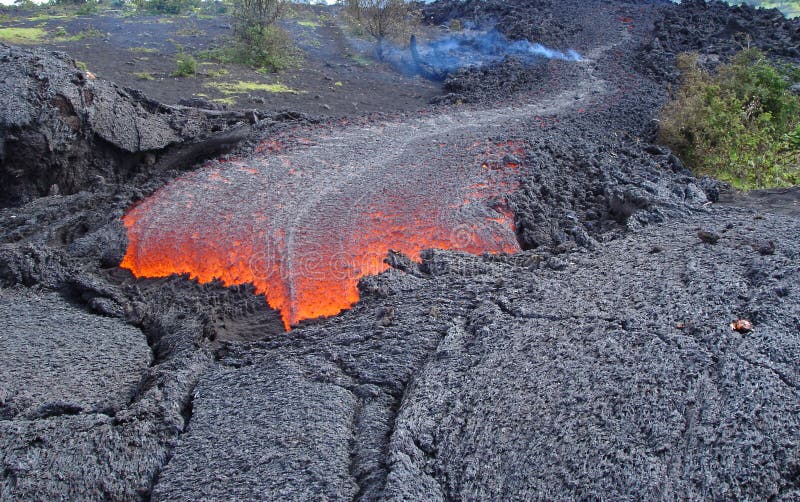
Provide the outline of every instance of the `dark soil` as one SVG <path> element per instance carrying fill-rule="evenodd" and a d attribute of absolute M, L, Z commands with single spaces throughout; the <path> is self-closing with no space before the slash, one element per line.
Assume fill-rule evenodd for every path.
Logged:
<path fill-rule="evenodd" d="M 0 86 L 10 104 L 2 113 L 6 207 L 0 211 L 0 339 L 7 368 L 0 386 L 0 499 L 272 499 L 444 500 L 553 499 L 667 500 L 798 500 L 800 425 L 800 294 L 800 210 L 797 189 L 735 194 L 712 180 L 695 178 L 666 148 L 652 144 L 655 118 L 674 75 L 674 47 L 655 44 L 660 28 L 678 18 L 685 29 L 679 50 L 705 47 L 708 32 L 722 33 L 731 19 L 741 19 L 754 41 L 774 38 L 755 12 L 702 3 L 545 1 L 489 2 L 440 2 L 428 8 L 437 25 L 455 17 L 494 19 L 499 30 L 582 51 L 583 63 L 552 62 L 530 67 L 514 61 L 455 74 L 444 84 L 450 93 L 434 111 L 376 114 L 333 120 L 290 114 L 232 112 L 223 114 L 164 106 L 100 80 L 79 79 L 69 60 L 3 46 L 8 76 Z M 519 191 L 509 194 L 521 251 L 512 255 L 474 256 L 452 251 L 426 251 L 420 264 L 391 253 L 387 273 L 361 279 L 359 303 L 336 317 L 305 322 L 286 334 L 275 311 L 249 286 L 199 285 L 183 276 L 140 280 L 118 267 L 128 243 L 120 218 L 127 209 L 190 167 L 191 159 L 219 156 L 221 151 L 259 162 L 263 141 L 280 141 L 287 160 L 312 170 L 322 162 L 340 165 L 347 195 L 402 180 L 402 163 L 431 158 L 431 144 L 445 145 L 430 171 L 441 174 L 475 142 L 508 140 L 524 145 Z M 124 120 L 95 120 L 110 108 L 127 110 Z M 220 137 L 247 129 L 233 150 Z M 345 176 L 356 165 L 386 176 Z M 750 332 L 735 331 L 730 325 L 741 318 L 753 323 Z M 77 97 L 86 89 L 103 98 L 88 104 Z M 49 174 L 60 189 L 50 191 L 37 179 Z M 336 216 L 342 206 L 308 202 Z M 173 140 L 142 144 L 142 129 L 157 132 L 145 138 Z M 25 164 L 22 151 L 48 157 Z M 706 7 L 717 14 L 707 17 L 690 14 Z M 131 133 L 130 115 L 142 126 Z"/>
<path fill-rule="evenodd" d="M 166 104 L 178 104 L 181 100 L 198 97 L 222 107 L 258 109 L 268 113 L 284 110 L 333 116 L 342 116 L 373 112 L 389 112 L 425 108 L 439 89 L 438 85 L 418 77 L 407 77 L 375 59 L 373 43 L 349 36 L 337 9 L 297 5 L 292 16 L 280 23 L 299 50 L 299 61 L 295 68 L 272 74 L 263 74 L 239 65 L 208 62 L 202 59 L 203 51 L 230 45 L 231 30 L 228 16 L 179 16 L 127 15 L 113 10 L 94 15 L 41 20 L 30 15 L 13 16 L 1 25 L 27 27 L 42 25 L 50 34 L 42 47 L 65 51 L 82 63 L 97 77 L 113 81 L 122 86 L 141 90 L 149 97 Z M 279 93 L 262 90 L 245 90 L 231 94 L 223 93 L 213 85 L 239 82 L 254 84 L 282 84 L 293 91 Z M 198 74 L 194 77 L 173 77 L 179 47 L 198 58 Z M 55 36 L 58 27 L 62 27 L 71 35 L 96 29 L 100 35 L 74 41 L 58 41 Z"/>

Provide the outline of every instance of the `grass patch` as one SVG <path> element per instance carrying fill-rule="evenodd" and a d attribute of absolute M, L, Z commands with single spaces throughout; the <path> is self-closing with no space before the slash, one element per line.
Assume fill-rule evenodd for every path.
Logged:
<path fill-rule="evenodd" d="M 321 26 L 322 25 L 318 22 L 310 20 L 299 20 L 301 21 L 297 21 L 297 24 L 304 27 L 311 28 L 317 28 Z"/>
<path fill-rule="evenodd" d="M 186 27 L 178 30 L 175 33 L 176 36 L 200 36 L 205 35 L 205 32 L 196 27 Z"/>
<path fill-rule="evenodd" d="M 38 44 L 42 42 L 48 34 L 44 29 L 39 27 L 31 28 L 22 28 L 10 27 L 8 28 L 0 28 L 0 40 L 13 44 L 21 45 L 34 44 Z"/>
<path fill-rule="evenodd" d="M 129 48 L 128 51 L 133 53 L 152 54 L 156 53 L 159 51 L 157 49 L 145 47 L 132 47 L 134 48 Z"/>
<path fill-rule="evenodd" d="M 358 54 L 351 56 L 351 57 L 355 63 L 362 67 L 366 67 L 370 65 L 371 65 L 372 61 L 368 58 L 365 56 Z"/>
<path fill-rule="evenodd" d="M 221 69 L 210 69 L 204 72 L 204 75 L 211 78 L 215 78 L 225 76 L 229 74 L 228 70 L 224 68 L 219 68 Z"/>
<path fill-rule="evenodd" d="M 680 158 L 698 174 L 712 176 L 727 182 L 741 190 L 800 185 L 800 98 L 790 92 L 790 87 L 800 80 L 800 67 L 773 65 L 757 49 L 747 49 L 736 55 L 730 64 L 720 66 L 713 75 L 699 66 L 696 54 L 682 54 L 677 61 L 682 73 L 681 87 L 671 102 L 667 103 L 661 113 L 659 134 L 661 142 L 672 148 Z"/>
<path fill-rule="evenodd" d="M 42 13 L 31 17 L 28 17 L 27 20 L 33 22 L 39 22 L 55 20 L 71 20 L 76 18 L 77 16 L 73 14 L 56 14 Z"/>
<path fill-rule="evenodd" d="M 239 81 L 235 83 L 229 82 L 214 82 L 206 84 L 206 87 L 213 88 L 222 93 L 227 95 L 238 94 L 245 94 L 249 92 L 261 91 L 273 93 L 291 93 L 298 94 L 299 92 L 284 85 L 279 83 L 268 84 L 264 83 Z"/>
<path fill-rule="evenodd" d="M 225 105 L 231 106 L 235 106 L 236 104 L 236 99 L 233 97 L 227 97 L 223 98 L 219 98 L 211 99 L 212 102 Z"/>
<path fill-rule="evenodd" d="M 69 35 L 63 27 L 59 27 L 55 34 L 57 42 L 74 42 L 84 40 L 90 38 L 95 38 L 107 35 L 103 32 L 94 28 L 83 30 L 73 35 Z"/>
<path fill-rule="evenodd" d="M 86 63 L 82 61 L 76 60 L 75 61 L 75 66 L 79 69 L 85 72 L 88 71 L 88 67 Z"/>
<path fill-rule="evenodd" d="M 155 78 L 151 73 L 147 72 L 136 72 L 132 74 L 138 78 L 138 79 L 143 80 L 150 81 L 155 80 Z"/>

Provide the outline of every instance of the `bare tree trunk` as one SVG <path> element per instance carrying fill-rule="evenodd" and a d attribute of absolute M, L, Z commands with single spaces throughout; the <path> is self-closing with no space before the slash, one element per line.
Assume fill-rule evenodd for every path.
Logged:
<path fill-rule="evenodd" d="M 384 60 L 384 50 L 383 46 L 384 38 L 383 36 L 379 36 L 377 37 L 376 48 L 376 55 L 379 60 L 382 61 Z"/>

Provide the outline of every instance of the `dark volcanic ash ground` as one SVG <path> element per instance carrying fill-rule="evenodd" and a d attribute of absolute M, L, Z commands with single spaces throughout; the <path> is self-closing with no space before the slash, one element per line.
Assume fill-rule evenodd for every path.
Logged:
<path fill-rule="evenodd" d="M 800 498 L 800 291 L 800 195 L 796 189 L 738 196 L 709 180 L 697 180 L 669 151 L 652 143 L 655 112 L 666 97 L 676 50 L 703 49 L 712 55 L 708 40 L 738 25 L 768 52 L 777 36 L 798 44 L 797 24 L 739 9 L 704 3 L 552 2 L 533 0 L 509 5 L 501 2 L 437 3 L 427 12 L 437 24 L 455 16 L 492 16 L 505 34 L 581 51 L 583 63 L 555 61 L 531 68 L 514 61 L 458 73 L 446 80 L 443 104 L 432 112 L 364 117 L 332 123 L 295 114 L 215 113 L 160 105 L 104 82 L 81 80 L 66 59 L 2 46 L 6 96 L 35 82 L 38 90 L 0 112 L 4 148 L 0 164 L 6 208 L 0 211 L 0 499 L 225 500 L 487 500 L 510 499 L 708 500 Z M 138 280 L 118 266 L 128 246 L 122 214 L 199 158 L 214 157 L 244 136 L 232 154 L 249 160 L 262 142 L 279 138 L 293 164 L 330 160 L 353 166 L 367 158 L 382 167 L 380 151 L 391 151 L 390 167 L 430 157 L 430 142 L 442 143 L 459 160 L 475 141 L 514 141 L 524 146 L 519 188 L 508 197 L 521 250 L 515 254 L 475 256 L 453 251 L 425 250 L 420 263 L 390 252 L 387 271 L 359 282 L 360 301 L 349 311 L 284 332 L 280 317 L 251 286 L 200 285 L 184 276 Z M 139 125 L 171 132 L 173 140 L 144 145 L 140 131 L 101 117 L 105 103 L 135 112 Z M 340 141 L 321 151 L 298 140 L 316 134 Z M 36 162 L 20 162 L 18 145 L 31 145 Z M 752 321 L 753 331 L 740 333 L 730 326 L 738 318 Z M 370 177 L 345 177 L 355 193 Z M 86 89 L 106 100 L 86 102 Z"/>

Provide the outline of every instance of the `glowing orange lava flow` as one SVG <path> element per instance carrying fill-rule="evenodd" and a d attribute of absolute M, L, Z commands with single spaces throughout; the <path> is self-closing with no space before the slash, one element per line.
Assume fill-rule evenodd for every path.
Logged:
<path fill-rule="evenodd" d="M 517 187 L 517 163 L 522 151 L 511 143 L 478 142 L 455 155 L 442 156 L 442 144 L 390 155 L 366 146 L 354 156 L 353 148 L 340 138 L 319 137 L 316 144 L 304 145 L 295 151 L 270 148 L 250 158 L 216 162 L 172 182 L 131 209 L 124 218 L 130 244 L 120 266 L 140 277 L 158 277 L 186 273 L 204 283 L 219 279 L 226 285 L 252 283 L 267 299 L 270 306 L 280 311 L 286 330 L 301 320 L 334 315 L 358 301 L 357 283 L 361 277 L 388 269 L 383 260 L 391 248 L 418 260 L 422 250 L 434 247 L 477 253 L 516 252 L 519 248 L 514 234 L 513 217 L 505 203 L 505 195 Z M 357 160 L 339 163 L 330 160 L 349 156 Z"/>

